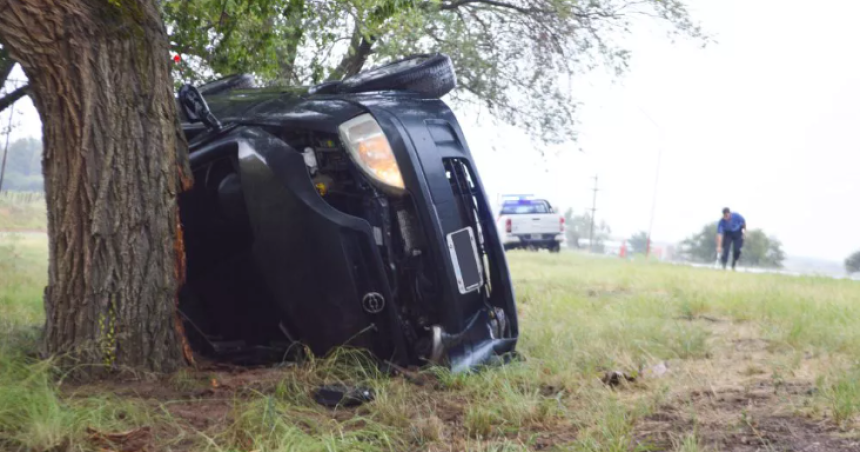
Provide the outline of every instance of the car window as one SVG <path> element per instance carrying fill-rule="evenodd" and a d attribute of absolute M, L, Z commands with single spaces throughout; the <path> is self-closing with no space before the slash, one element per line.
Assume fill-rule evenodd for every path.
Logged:
<path fill-rule="evenodd" d="M 518 201 L 505 202 L 502 207 L 501 214 L 506 215 L 529 214 L 542 214 L 551 213 L 551 209 L 546 201 L 538 200 L 522 200 Z"/>

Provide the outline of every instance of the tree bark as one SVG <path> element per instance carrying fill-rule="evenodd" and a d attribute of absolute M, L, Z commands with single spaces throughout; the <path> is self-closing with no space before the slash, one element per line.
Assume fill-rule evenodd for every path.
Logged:
<path fill-rule="evenodd" d="M 44 299 L 46 316 L 44 340 L 45 352 L 87 374 L 128 367 L 161 372 L 172 371 L 183 364 L 184 334 L 177 316 L 176 297 L 184 275 L 184 255 L 176 196 L 191 183 L 185 139 L 178 127 L 169 68 L 168 41 L 156 0 L 0 0 L 0 39 L 28 76 L 33 99 L 43 121 L 44 160 L 43 166 L 48 213 L 49 253 L 49 277 Z"/>

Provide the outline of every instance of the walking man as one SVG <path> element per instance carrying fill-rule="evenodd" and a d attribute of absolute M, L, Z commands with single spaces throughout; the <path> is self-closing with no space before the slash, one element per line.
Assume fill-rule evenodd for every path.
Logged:
<path fill-rule="evenodd" d="M 741 255 L 741 251 L 746 231 L 746 223 L 744 218 L 740 214 L 733 212 L 727 207 L 722 210 L 723 215 L 718 224 L 717 235 L 717 252 L 721 259 L 723 269 L 726 269 L 727 265 L 729 252 L 733 251 L 732 269 L 736 270 L 736 265 Z"/>

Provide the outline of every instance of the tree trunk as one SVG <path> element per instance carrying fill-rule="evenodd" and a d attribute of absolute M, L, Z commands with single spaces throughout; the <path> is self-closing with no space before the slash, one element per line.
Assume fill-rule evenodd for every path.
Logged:
<path fill-rule="evenodd" d="M 29 77 L 32 96 L 43 123 L 44 160 L 43 165 L 47 205 L 50 260 L 48 284 L 45 293 L 45 352 L 90 374 L 127 367 L 156 371 L 171 371 L 183 364 L 184 336 L 176 309 L 177 291 L 184 275 L 184 256 L 176 195 L 191 184 L 184 137 L 179 130 L 169 70 L 168 42 L 156 0 L 0 0 L 0 39 Z"/>
<path fill-rule="evenodd" d="M 298 54 L 298 49 L 303 37 L 304 27 L 303 29 L 304 21 L 305 0 L 289 0 L 286 8 L 283 13 L 283 17 L 287 21 L 288 27 L 283 47 L 278 49 L 277 54 L 280 71 L 280 79 L 290 85 L 298 83 L 298 78 L 295 69 L 295 64 Z"/>

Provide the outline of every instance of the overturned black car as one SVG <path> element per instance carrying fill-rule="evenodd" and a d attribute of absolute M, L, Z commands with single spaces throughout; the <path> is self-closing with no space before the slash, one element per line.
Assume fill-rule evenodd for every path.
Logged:
<path fill-rule="evenodd" d="M 180 295 L 180 309 L 192 349 L 213 359 L 247 363 L 280 361 L 304 345 L 319 356 L 341 345 L 368 349 L 379 359 L 402 365 L 433 363 L 450 365 L 456 372 L 512 353 L 519 335 L 514 296 L 505 256 L 486 197 L 456 117 L 439 98 L 454 87 L 454 71 L 445 55 L 421 55 L 367 71 L 344 80 L 308 88 L 253 88 L 253 79 L 247 76 L 229 77 L 198 88 L 183 86 L 178 98 L 196 184 L 179 198 L 187 259 L 187 281 Z"/>

